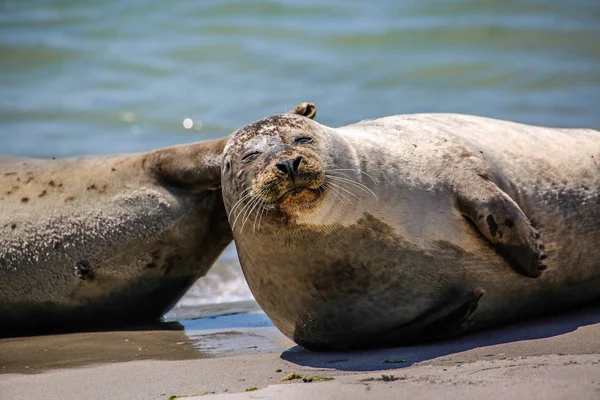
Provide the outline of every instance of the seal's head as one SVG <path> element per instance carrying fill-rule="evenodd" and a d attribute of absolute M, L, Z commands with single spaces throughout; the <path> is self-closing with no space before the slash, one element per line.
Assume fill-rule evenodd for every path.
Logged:
<path fill-rule="evenodd" d="M 308 212 L 318 206 L 325 189 L 325 166 L 329 163 L 323 156 L 327 147 L 327 138 L 322 131 L 323 127 L 310 119 L 299 115 L 283 114 L 261 119 L 234 132 L 225 149 L 222 164 L 222 183 L 226 205 L 230 216 L 230 222 L 235 229 L 236 222 L 241 222 L 238 227 L 242 226 L 249 217 L 265 210 L 269 212 L 270 218 L 278 216 L 287 220 L 293 220 L 296 215 Z"/>

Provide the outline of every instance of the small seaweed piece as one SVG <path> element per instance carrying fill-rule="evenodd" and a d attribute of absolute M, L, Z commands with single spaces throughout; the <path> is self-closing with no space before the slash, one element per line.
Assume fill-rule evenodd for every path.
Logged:
<path fill-rule="evenodd" d="M 304 382 L 323 381 L 330 381 L 335 379 L 333 377 L 317 376 L 313 376 L 311 377 L 304 377 L 303 380 Z"/>
<path fill-rule="evenodd" d="M 384 362 L 382 363 L 402 363 L 407 362 L 403 359 L 391 360 L 386 359 L 382 361 Z"/>
<path fill-rule="evenodd" d="M 282 381 L 290 381 L 296 379 L 302 379 L 302 377 L 300 374 L 296 373 L 291 373 L 280 379 Z"/>
<path fill-rule="evenodd" d="M 249 392 L 258 390 L 257 387 L 251 387 L 244 390 L 247 392 Z"/>

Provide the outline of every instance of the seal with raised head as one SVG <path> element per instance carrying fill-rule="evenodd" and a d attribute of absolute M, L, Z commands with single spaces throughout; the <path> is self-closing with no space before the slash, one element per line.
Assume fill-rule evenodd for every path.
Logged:
<path fill-rule="evenodd" d="M 545 128 L 474 116 L 450 114 L 414 114 L 369 120 L 333 129 L 299 116 L 277 115 L 262 119 L 236 131 L 226 146 L 222 163 L 222 190 L 242 269 L 256 300 L 279 329 L 299 344 L 312 349 L 325 350 L 397 345 L 455 335 L 598 300 L 600 292 L 600 220 L 600 132 L 594 130 Z"/>
<path fill-rule="evenodd" d="M 155 320 L 182 296 L 192 283 L 205 274 L 233 237 L 225 214 L 220 188 L 220 161 L 227 138 L 221 139 L 165 148 L 147 153 L 73 158 L 57 160 L 0 157 L 0 331 L 3 335 L 126 325 Z M 312 103 L 303 103 L 290 112 L 314 117 L 316 110 Z"/>

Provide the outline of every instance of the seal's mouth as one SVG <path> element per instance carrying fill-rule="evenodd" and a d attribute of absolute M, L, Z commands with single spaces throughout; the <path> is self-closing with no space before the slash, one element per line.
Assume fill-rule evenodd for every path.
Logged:
<path fill-rule="evenodd" d="M 316 190 L 305 186 L 300 186 L 285 191 L 285 192 L 280 195 L 276 202 L 278 202 L 284 199 L 284 198 L 296 196 L 300 195 L 305 191 L 316 192 Z"/>
<path fill-rule="evenodd" d="M 279 196 L 275 202 L 276 203 L 283 206 L 292 204 L 296 205 L 313 203 L 319 198 L 322 191 L 320 187 L 318 187 L 315 189 L 305 186 L 299 186 L 287 190 Z"/>

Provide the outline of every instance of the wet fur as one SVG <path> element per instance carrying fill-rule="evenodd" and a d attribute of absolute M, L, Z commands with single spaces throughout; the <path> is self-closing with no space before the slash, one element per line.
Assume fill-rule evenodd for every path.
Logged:
<path fill-rule="evenodd" d="M 230 164 L 231 173 L 223 172 L 224 201 L 228 212 L 243 190 L 270 165 L 267 158 L 301 131 L 316 138 L 311 147 L 324 167 L 363 171 L 370 176 L 345 170 L 346 175 L 371 189 L 378 197 L 348 185 L 357 198 L 350 204 L 331 191 L 326 191 L 317 207 L 263 211 L 260 229 L 241 231 L 234 227 L 234 236 L 244 273 L 257 301 L 282 332 L 300 344 L 320 350 L 403 344 L 430 337 L 433 331 L 445 337 L 591 302 L 600 299 L 600 239 L 600 133 L 592 130 L 552 129 L 478 117 L 448 114 L 417 114 L 370 120 L 334 129 L 298 117 L 276 116 L 262 119 L 237 131 L 226 146 L 224 159 Z M 515 265 L 515 261 L 494 247 L 480 229 L 491 229 L 488 224 L 476 226 L 466 215 L 460 199 L 486 197 L 486 182 L 515 203 L 541 235 L 548 257 L 548 269 L 537 279 L 528 278 Z M 239 157 L 250 148 L 270 141 L 276 145 L 262 148 L 266 155 L 251 166 L 239 165 Z M 512 230 L 511 223 L 500 220 L 494 229 Z M 297 153 L 310 158 L 310 151 L 297 145 Z M 478 211 L 485 204 L 474 202 Z"/>

